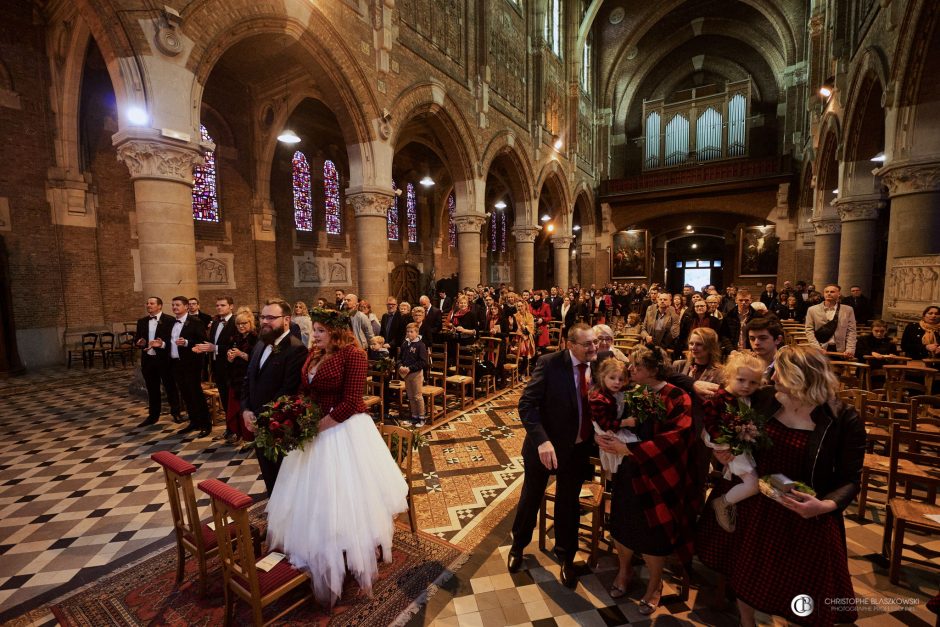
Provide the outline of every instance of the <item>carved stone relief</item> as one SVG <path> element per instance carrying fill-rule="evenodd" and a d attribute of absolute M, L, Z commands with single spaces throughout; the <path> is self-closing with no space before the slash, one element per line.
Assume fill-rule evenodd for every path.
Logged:
<path fill-rule="evenodd" d="M 214 247 L 208 246 L 201 252 L 197 252 L 196 264 L 198 285 L 202 288 L 211 289 L 235 289 L 234 272 L 234 253 L 221 253 Z"/>
<path fill-rule="evenodd" d="M 533 243 L 541 230 L 541 228 L 533 226 L 514 226 L 511 233 L 513 234 L 517 243 L 522 242 Z"/>
<path fill-rule="evenodd" d="M 331 285 L 349 285 L 351 260 L 339 254 L 335 254 L 331 257 L 315 257 L 312 252 L 308 251 L 301 256 L 293 256 L 294 272 L 294 287 L 319 287 Z"/>
<path fill-rule="evenodd" d="M 162 179 L 191 184 L 193 180 L 192 166 L 203 162 L 203 158 L 197 151 L 189 147 L 172 145 L 148 141 L 131 140 L 120 145 L 117 149 L 117 158 L 127 166 L 132 178 L 141 178 Z"/>
<path fill-rule="evenodd" d="M 940 255 L 905 257 L 895 259 L 894 265 L 889 271 L 886 283 L 886 302 L 888 311 L 897 318 L 912 321 L 919 320 L 924 308 L 940 301 Z"/>

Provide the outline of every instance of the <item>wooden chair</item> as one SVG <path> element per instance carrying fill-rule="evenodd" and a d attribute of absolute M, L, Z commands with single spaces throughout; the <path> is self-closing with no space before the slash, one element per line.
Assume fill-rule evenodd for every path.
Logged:
<path fill-rule="evenodd" d="M 434 343 L 430 346 L 429 355 L 431 362 L 428 372 L 427 380 L 429 384 L 444 387 L 446 386 L 446 378 L 448 375 L 447 367 L 448 365 L 446 345 L 442 343 Z"/>
<path fill-rule="evenodd" d="M 935 378 L 938 372 L 931 367 L 914 365 L 909 363 L 901 365 L 889 364 L 884 366 L 886 380 L 885 385 L 885 396 L 890 400 L 900 401 L 910 396 L 925 395 L 930 395 Z"/>
<path fill-rule="evenodd" d="M 595 467 L 595 475 L 593 480 L 582 485 L 582 496 L 578 499 L 581 509 L 587 511 L 591 515 L 590 524 L 579 521 L 578 528 L 579 542 L 584 540 L 587 544 L 589 554 L 588 565 L 593 568 L 597 563 L 599 552 L 599 543 L 601 539 L 605 506 L 605 497 L 606 483 L 599 458 L 591 457 L 589 462 Z M 542 551 L 546 551 L 546 540 L 549 527 L 548 521 L 554 521 L 554 513 L 548 512 L 548 502 L 555 503 L 556 495 L 556 485 L 553 481 L 546 489 L 540 508 L 539 521 L 539 546 Z"/>
<path fill-rule="evenodd" d="M 81 335 L 79 342 L 73 345 L 68 349 L 67 358 L 67 368 L 71 368 L 73 356 L 77 355 L 81 357 L 82 363 L 84 368 L 89 368 L 89 359 L 98 342 L 98 334 L 89 332 Z"/>
<path fill-rule="evenodd" d="M 849 361 L 839 361 L 833 360 L 829 363 L 833 369 L 843 388 L 857 388 L 870 389 L 870 366 L 864 363 Z"/>
<path fill-rule="evenodd" d="M 371 414 L 373 408 L 378 407 L 379 411 L 376 421 L 379 425 L 384 421 L 385 411 L 384 388 L 388 373 L 369 369 L 367 374 L 363 402 Z"/>
<path fill-rule="evenodd" d="M 505 359 L 505 342 L 502 338 L 492 337 L 481 337 L 480 341 L 484 348 L 484 356 L 493 363 L 494 368 L 499 368 L 499 362 Z M 496 373 L 495 369 L 494 372 L 481 377 L 479 382 L 482 388 L 484 397 L 488 396 L 496 393 Z"/>
<path fill-rule="evenodd" d="M 544 348 L 548 352 L 554 352 L 560 350 L 561 326 L 556 327 L 550 326 L 548 327 L 549 344 Z M 551 322 L 547 324 L 551 325 Z"/>
<path fill-rule="evenodd" d="M 844 403 L 853 406 L 861 415 L 863 408 L 862 404 L 864 400 L 880 400 L 880 394 L 859 388 L 846 388 L 841 390 L 837 394 L 838 398 Z"/>
<path fill-rule="evenodd" d="M 416 519 L 411 491 L 411 479 L 415 433 L 405 428 L 388 425 L 384 425 L 381 430 L 385 441 L 408 486 L 407 499 L 409 524 L 413 534 L 417 531 Z"/>
<path fill-rule="evenodd" d="M 210 497 L 224 580 L 225 602 L 225 626 L 235 623 L 235 598 L 241 598 L 251 606 L 253 624 L 259 627 L 276 621 L 301 605 L 310 601 L 313 595 L 308 575 L 292 567 L 285 557 L 266 573 L 256 567 L 257 559 L 251 536 L 247 509 L 252 503 L 251 497 L 215 478 L 199 482 L 199 488 Z M 266 623 L 263 617 L 263 609 L 301 586 L 305 593 Z M 224 542 L 220 539 L 233 538 L 234 542 Z"/>
<path fill-rule="evenodd" d="M 98 338 L 97 344 L 88 350 L 88 361 L 89 367 L 94 367 L 95 358 L 100 356 L 103 368 L 108 368 L 109 364 L 109 355 L 114 348 L 115 333 L 111 332 L 102 332 L 97 334 Z"/>
<path fill-rule="evenodd" d="M 208 580 L 207 561 L 218 553 L 218 540 L 215 532 L 208 523 L 200 521 L 193 485 L 192 476 L 197 467 L 168 451 L 159 451 L 151 455 L 151 459 L 163 467 L 173 520 L 173 525 L 176 538 L 178 561 L 176 577 L 177 584 L 183 581 L 186 555 L 191 554 L 198 561 L 200 594 L 206 594 Z"/>
<path fill-rule="evenodd" d="M 504 371 L 509 378 L 510 386 L 513 387 L 518 383 L 520 378 L 519 367 L 520 356 L 519 353 L 519 343 L 522 337 L 521 334 L 512 334 L 506 340 L 506 357 L 503 366 Z"/>
<path fill-rule="evenodd" d="M 127 360 L 129 356 L 132 366 L 135 363 L 137 350 L 134 346 L 134 341 L 135 333 L 130 331 L 124 331 L 119 334 L 115 340 L 116 344 L 108 354 L 108 359 L 112 365 L 116 364 L 116 358 L 120 357 L 122 364 L 122 368 L 126 368 Z"/>
<path fill-rule="evenodd" d="M 466 406 L 468 387 L 470 391 L 470 402 L 473 403 L 475 399 L 475 392 L 476 356 L 469 350 L 465 350 L 462 346 L 458 351 L 456 366 L 456 374 L 447 376 L 445 380 L 446 384 L 455 385 L 460 389 L 460 405 L 463 410 Z"/>
<path fill-rule="evenodd" d="M 892 426 L 886 515 L 883 540 L 883 550 L 889 559 L 889 578 L 892 584 L 898 585 L 901 559 L 936 569 L 938 565 L 937 561 L 904 555 L 903 550 L 914 546 L 904 544 L 904 537 L 907 530 L 922 535 L 940 533 L 940 523 L 926 516 L 940 516 L 940 508 L 936 501 L 937 490 L 940 486 L 940 457 L 933 453 L 917 452 L 916 445 L 940 447 L 940 434 L 926 434 L 904 430 L 898 423 Z M 904 461 L 919 469 L 928 469 L 924 474 L 913 475 L 908 472 Z M 898 496 L 898 483 L 908 484 L 908 496 L 904 498 Z M 914 500 L 910 484 L 917 484 L 920 500 Z"/>
<path fill-rule="evenodd" d="M 864 398 L 861 405 L 860 416 L 864 422 L 870 451 L 874 450 L 874 445 L 883 443 L 886 452 L 890 435 L 890 426 L 895 422 L 901 423 L 906 429 L 910 429 L 911 409 L 911 403 L 906 403 Z"/>
<path fill-rule="evenodd" d="M 935 395 L 931 396 L 925 395 L 916 396 L 911 399 L 911 430 L 915 432 L 933 434 L 940 433 L 940 396 Z"/>

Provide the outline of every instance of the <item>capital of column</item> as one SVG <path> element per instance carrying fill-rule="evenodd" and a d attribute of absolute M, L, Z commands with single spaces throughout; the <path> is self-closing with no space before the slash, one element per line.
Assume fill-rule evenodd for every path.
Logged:
<path fill-rule="evenodd" d="M 875 170 L 874 174 L 881 177 L 883 182 L 887 187 L 891 197 L 917 193 L 940 191 L 940 162 L 932 162 L 891 164 Z"/>
<path fill-rule="evenodd" d="M 813 219 L 812 222 L 814 230 L 816 236 L 835 234 L 840 234 L 842 226 L 840 220 L 822 219 Z"/>
<path fill-rule="evenodd" d="M 199 144 L 179 142 L 161 138 L 154 129 L 135 130 L 133 134 L 125 130 L 114 135 L 112 140 L 117 152 L 117 160 L 125 164 L 133 180 L 142 179 L 166 180 L 189 185 L 193 185 L 193 166 L 203 163 L 203 147 Z"/>
<path fill-rule="evenodd" d="M 353 208 L 355 217 L 379 217 L 386 218 L 388 209 L 394 203 L 394 195 L 391 193 L 386 194 L 372 191 L 350 194 L 346 195 L 346 202 Z"/>
<path fill-rule="evenodd" d="M 475 232 L 480 233 L 486 221 L 485 216 L 475 215 L 465 215 L 455 215 L 455 224 L 458 233 L 468 233 Z"/>
<path fill-rule="evenodd" d="M 574 240 L 574 237 L 570 236 L 561 236 L 557 237 L 552 237 L 552 244 L 555 249 L 563 249 L 570 248 L 570 246 Z"/>
<path fill-rule="evenodd" d="M 512 232 L 515 238 L 517 243 L 522 242 L 533 243 L 541 230 L 538 226 L 516 226 L 512 228 Z"/>
<path fill-rule="evenodd" d="M 836 204 L 836 208 L 838 212 L 841 222 L 864 221 L 872 221 L 877 219 L 880 211 L 885 205 L 884 201 L 877 199 L 856 200 L 846 199 L 840 199 Z"/>

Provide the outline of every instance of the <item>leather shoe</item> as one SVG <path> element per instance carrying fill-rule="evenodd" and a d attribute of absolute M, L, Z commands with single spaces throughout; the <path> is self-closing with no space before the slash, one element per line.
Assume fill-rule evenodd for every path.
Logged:
<path fill-rule="evenodd" d="M 562 564 L 561 575 L 561 581 L 563 585 L 571 589 L 573 589 L 577 587 L 579 576 L 573 562 L 566 562 Z"/>
<path fill-rule="evenodd" d="M 181 434 L 187 434 L 191 432 L 195 431 L 199 428 L 197 426 L 191 423 L 185 427 L 179 430 L 178 433 Z"/>
<path fill-rule="evenodd" d="M 184 422 L 184 418 L 182 418 L 180 414 L 173 414 L 173 422 L 177 424 L 181 424 Z"/>
<path fill-rule="evenodd" d="M 206 437 L 211 434 L 211 428 L 203 428 L 197 433 L 197 437 L 201 438 Z"/>
<path fill-rule="evenodd" d="M 507 566 L 509 573 L 515 573 L 519 571 L 521 567 L 523 560 L 523 553 L 521 552 L 510 551 L 508 555 Z"/>
<path fill-rule="evenodd" d="M 150 426 L 156 424 L 158 420 L 157 418 L 147 418 L 139 423 L 136 428 L 141 428 Z"/>

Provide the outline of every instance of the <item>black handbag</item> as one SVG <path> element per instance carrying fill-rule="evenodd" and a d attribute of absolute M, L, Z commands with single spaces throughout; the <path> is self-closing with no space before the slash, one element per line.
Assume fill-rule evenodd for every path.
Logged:
<path fill-rule="evenodd" d="M 819 344 L 824 346 L 832 339 L 836 332 L 838 326 L 839 314 L 839 309 L 840 305 L 837 305 L 834 317 L 829 321 L 814 331 L 815 338 Z"/>

